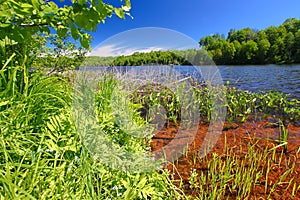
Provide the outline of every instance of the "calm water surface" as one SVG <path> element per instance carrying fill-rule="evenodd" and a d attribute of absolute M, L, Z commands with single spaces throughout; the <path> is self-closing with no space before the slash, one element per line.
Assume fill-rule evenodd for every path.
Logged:
<path fill-rule="evenodd" d="M 266 91 L 272 90 L 281 92 L 286 94 L 290 94 L 291 98 L 296 98 L 300 100 L 300 65 L 289 65 L 285 66 L 271 65 L 267 65 L 265 66 L 218 66 L 221 75 L 224 83 L 229 81 L 231 85 L 244 90 L 248 90 L 253 92 Z M 175 68 L 184 73 L 188 73 L 189 71 L 193 71 L 192 67 L 188 66 L 176 66 Z"/>
<path fill-rule="evenodd" d="M 267 66 L 218 66 L 224 82 L 229 81 L 238 88 L 256 92 L 261 90 L 266 91 L 272 90 L 279 91 L 284 93 L 289 94 L 294 98 L 300 99 L 300 65 L 284 66 L 269 65 Z"/>
<path fill-rule="evenodd" d="M 253 92 L 275 90 L 286 94 L 290 94 L 291 98 L 296 98 L 300 100 L 300 65 L 288 65 L 284 66 L 272 65 L 267 65 L 265 66 L 218 66 L 221 75 L 224 83 L 230 81 L 231 85 L 244 90 L 248 90 Z M 190 66 L 174 66 L 174 69 L 179 72 L 186 75 L 195 74 L 196 71 L 194 67 Z M 87 70 L 95 70 L 99 69 L 99 67 L 88 67 Z M 122 70 L 127 70 L 133 67 L 122 67 Z M 153 66 L 154 69 L 159 69 L 161 66 Z M 142 68 L 144 66 L 139 66 Z M 103 69 L 103 67 L 100 68 Z"/>

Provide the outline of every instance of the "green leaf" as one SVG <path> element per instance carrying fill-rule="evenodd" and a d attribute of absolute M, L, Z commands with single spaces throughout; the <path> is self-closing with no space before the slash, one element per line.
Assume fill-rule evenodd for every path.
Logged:
<path fill-rule="evenodd" d="M 30 4 L 26 3 L 21 3 L 21 7 L 24 8 L 32 8 L 34 7 Z"/>
<path fill-rule="evenodd" d="M 118 17 L 124 19 L 124 10 L 121 8 L 115 8 L 114 11 Z"/>
<path fill-rule="evenodd" d="M 71 33 L 72 37 L 76 40 L 78 40 L 79 36 L 79 32 L 77 28 L 76 28 L 74 24 L 72 24 L 70 25 Z"/>
<path fill-rule="evenodd" d="M 55 4 L 55 3 L 51 1 L 47 4 L 51 6 L 50 7 L 53 11 L 53 12 L 57 10 L 58 8 L 57 4 Z"/>
<path fill-rule="evenodd" d="M 143 188 L 145 185 L 147 181 L 147 178 L 145 177 L 143 177 L 140 181 L 137 186 L 139 188 Z"/>
<path fill-rule="evenodd" d="M 39 0 L 31 0 L 32 6 L 33 4 L 34 9 L 39 10 L 39 8 L 41 4 Z"/>
<path fill-rule="evenodd" d="M 122 6 L 122 8 L 125 12 L 129 12 L 131 8 L 127 6 Z"/>
<path fill-rule="evenodd" d="M 8 12 L 7 10 L 5 11 L 0 11 L 0 17 L 7 17 L 5 18 L 10 17 L 11 17 L 11 12 Z"/>
<path fill-rule="evenodd" d="M 58 36 L 63 37 L 67 34 L 68 29 L 66 28 L 59 28 L 57 31 Z"/>
<path fill-rule="evenodd" d="M 47 27 L 41 27 L 41 31 L 45 33 L 50 34 L 50 29 Z"/>
<path fill-rule="evenodd" d="M 80 27 L 85 28 L 87 23 L 88 23 L 88 18 L 84 15 L 82 14 L 78 14 L 74 16 L 74 20 L 76 24 Z"/>
<path fill-rule="evenodd" d="M 85 48 L 88 49 L 90 47 L 89 44 L 90 40 L 87 38 L 81 37 L 80 40 L 81 45 Z"/>
<path fill-rule="evenodd" d="M 131 8 L 131 4 L 130 0 L 126 0 L 125 2 L 127 3 L 125 4 L 127 8 L 128 7 L 130 10 Z"/>
<path fill-rule="evenodd" d="M 86 0 L 78 0 L 78 4 L 82 5 L 86 4 Z"/>
<path fill-rule="evenodd" d="M 12 25 L 10 24 L 9 24 L 3 23 L 5 24 L 0 24 L 0 28 L 6 28 Z"/>

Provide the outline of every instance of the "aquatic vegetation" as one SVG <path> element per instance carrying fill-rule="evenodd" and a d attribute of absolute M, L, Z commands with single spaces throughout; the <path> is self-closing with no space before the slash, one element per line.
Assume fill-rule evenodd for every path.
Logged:
<path fill-rule="evenodd" d="M 286 179 L 290 176 L 293 176 L 296 159 L 290 158 L 285 162 L 281 161 L 283 160 L 284 152 L 279 153 L 276 158 L 272 156 L 277 149 L 269 149 L 268 147 L 258 148 L 259 141 L 251 140 L 248 144 L 248 148 L 244 150 L 241 143 L 238 150 L 244 153 L 238 153 L 235 147 L 224 146 L 225 148 L 223 154 L 212 153 L 207 157 L 202 159 L 198 159 L 198 165 L 201 167 L 191 168 L 189 182 L 189 191 L 193 191 L 193 197 L 196 199 L 224 199 L 232 197 L 236 199 L 247 199 L 251 194 L 255 197 L 260 197 L 258 192 L 255 196 L 255 191 L 262 186 L 265 188 L 261 195 L 266 195 L 269 199 L 272 195 L 276 195 L 275 188 L 280 186 L 287 190 L 288 189 L 293 186 L 294 187 L 293 192 L 290 197 L 295 197 L 295 192 L 298 191 L 297 184 L 293 179 Z M 277 170 L 279 168 L 283 171 L 275 181 L 274 179 L 270 180 L 269 178 L 271 174 L 275 172 L 275 166 Z"/>
<path fill-rule="evenodd" d="M 227 111 L 227 121 L 236 121 L 243 122 L 249 118 L 255 118 L 257 119 L 265 117 L 271 117 L 282 120 L 285 123 L 300 121 L 300 101 L 296 99 L 289 99 L 289 96 L 278 92 L 273 91 L 254 93 L 247 91 L 237 89 L 228 85 L 223 87 L 226 92 L 227 103 L 226 107 Z M 136 92 L 133 96 L 134 101 L 144 105 L 143 116 L 148 110 L 148 117 L 150 112 L 149 107 L 155 105 L 163 106 L 167 111 L 168 119 L 174 122 L 180 121 L 180 109 L 182 109 L 176 97 L 176 93 L 170 93 L 167 88 L 149 87 L 144 89 L 145 90 L 142 96 Z M 215 94 L 206 86 L 193 83 L 194 90 L 193 91 L 193 96 L 195 96 L 197 106 L 193 109 L 199 109 L 201 119 L 208 122 L 211 120 L 212 104 L 212 98 Z M 149 106 L 145 107 L 145 105 Z"/>
<path fill-rule="evenodd" d="M 273 148 L 276 149 L 283 146 L 283 152 L 286 153 L 287 153 L 288 146 L 288 142 L 289 132 L 287 128 L 285 126 L 281 120 L 280 120 L 274 125 L 277 125 L 279 130 L 278 135 L 278 139 L 276 140 L 272 140 L 278 143 L 280 144 L 276 146 Z"/>
<path fill-rule="evenodd" d="M 137 88 L 132 95 L 132 101 L 134 102 L 142 105 L 142 108 L 140 110 L 142 117 L 147 121 L 151 121 L 155 119 L 151 116 L 153 115 L 160 114 L 164 116 L 160 116 L 172 122 L 176 122 L 181 118 L 180 114 L 181 110 L 181 108 L 179 100 L 174 92 L 173 92 L 168 88 L 164 86 L 160 85 L 149 84 L 142 87 Z M 158 106 L 162 106 L 166 111 L 166 113 L 157 113 L 154 111 L 159 110 L 155 107 Z"/>

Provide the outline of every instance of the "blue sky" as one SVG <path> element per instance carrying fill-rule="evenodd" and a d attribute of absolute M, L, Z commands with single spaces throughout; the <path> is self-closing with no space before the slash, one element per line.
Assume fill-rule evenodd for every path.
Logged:
<path fill-rule="evenodd" d="M 126 31 L 124 31 L 109 38 L 97 45 L 89 55 L 98 56 L 112 56 L 129 55 L 135 52 L 140 52 L 161 51 L 173 49 L 181 50 L 188 49 L 195 49 L 200 48 L 198 44 L 195 40 L 188 36 L 179 32 L 170 29 L 154 27 L 145 27 L 141 28 L 137 28 Z"/>
<path fill-rule="evenodd" d="M 228 31 L 232 28 L 237 30 L 243 28 L 250 27 L 256 29 L 264 29 L 272 25 L 277 26 L 284 22 L 285 19 L 292 17 L 300 19 L 300 0 L 253 0 L 249 1 L 239 0 L 186 0 L 131 0 L 132 7 L 131 12 L 133 19 L 127 16 L 125 20 L 120 19 L 115 16 L 107 19 L 105 24 L 99 24 L 97 32 L 91 34 L 94 38 L 92 45 L 93 48 L 103 45 L 103 41 L 106 45 L 117 46 L 117 44 L 108 44 L 108 42 L 116 42 L 116 38 L 110 38 L 115 35 L 133 29 L 147 27 L 156 27 L 174 30 L 186 35 L 197 42 L 203 37 L 208 35 L 217 33 L 227 35 Z M 102 0 L 105 2 L 116 6 L 120 4 L 120 0 Z M 132 41 L 131 39 L 136 37 L 136 32 L 132 35 L 127 35 L 127 41 Z M 147 46 L 151 49 L 160 48 L 160 47 Z M 137 45 L 136 49 L 142 48 L 141 45 Z M 139 36 L 139 41 L 143 40 Z M 161 39 L 166 38 L 163 35 Z M 148 37 L 146 40 L 152 39 Z"/>
<path fill-rule="evenodd" d="M 160 27 L 175 30 L 187 35 L 197 41 L 204 36 L 216 33 L 225 34 L 225 37 L 231 28 L 238 29 L 249 27 L 257 29 L 263 29 L 271 25 L 280 25 L 286 18 L 293 17 L 300 19 L 300 0 L 253 0 L 249 1 L 239 0 L 184 0 L 131 0 L 132 6 L 131 12 L 133 19 L 126 17 L 126 20 L 119 19 L 115 16 L 107 20 L 105 24 L 100 24 L 96 33 L 92 33 L 94 39 L 92 46 L 94 47 L 107 38 L 121 32 L 135 28 L 148 27 Z M 104 2 L 118 6 L 119 0 L 105 0 Z"/>

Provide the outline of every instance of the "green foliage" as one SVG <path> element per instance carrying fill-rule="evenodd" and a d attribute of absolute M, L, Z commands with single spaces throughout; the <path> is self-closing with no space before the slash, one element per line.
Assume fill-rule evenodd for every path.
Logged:
<path fill-rule="evenodd" d="M 56 70 L 69 69 L 69 66 L 77 65 L 76 56 L 73 52 L 81 52 L 81 49 L 71 45 L 70 40 L 66 41 L 70 35 L 75 42 L 80 42 L 81 46 L 86 49 L 90 48 L 89 44 L 91 40 L 90 31 L 96 31 L 97 25 L 104 22 L 106 18 L 111 16 L 115 13 L 122 18 L 129 14 L 130 4 L 129 0 L 123 2 L 120 8 L 114 7 L 101 1 L 90 1 L 86 0 L 76 1 L 72 0 L 72 4 L 66 4 L 61 8 L 54 1 L 34 0 L 8 0 L 0 2 L 0 26 L 1 30 L 0 35 L 0 63 L 1 69 L 6 69 L 2 73 L 0 90 L 10 89 L 12 92 L 17 91 L 21 92 L 26 86 L 28 81 L 30 68 L 34 68 L 33 64 L 46 65 L 46 67 L 52 67 Z M 53 33 L 58 35 L 50 36 L 50 42 L 54 44 L 54 49 L 50 52 L 42 49 L 47 43 L 47 37 Z M 14 83 L 13 87 L 7 85 L 12 78 L 20 80 Z M 48 57 L 50 61 L 41 59 L 41 56 Z M 64 54 L 67 52 L 71 52 L 71 54 Z"/>
<path fill-rule="evenodd" d="M 213 65 L 214 63 L 212 62 L 210 57 L 205 50 L 201 49 L 200 50 L 192 49 L 184 50 L 160 51 L 154 51 L 147 53 L 143 53 L 137 52 L 131 55 L 125 56 L 107 57 L 91 56 L 87 56 L 84 61 L 81 65 L 84 66 L 131 66 L 154 65 L 192 65 L 190 64 L 197 65 Z M 231 53 L 233 52 L 228 52 Z"/>
<path fill-rule="evenodd" d="M 104 22 L 106 18 L 114 13 L 120 18 L 124 18 L 126 14 L 129 15 L 128 10 L 129 12 L 131 6 L 129 0 L 125 1 L 121 8 L 116 8 L 108 4 L 106 4 L 101 1 L 89 1 L 85 0 L 77 1 L 72 0 L 72 4 L 59 7 L 54 1 L 30 0 L 21 1 L 15 0 L 1 1 L 0 18 L 0 27 L 5 31 L 1 31 L 0 36 L 0 40 L 3 44 L 4 40 L 10 41 L 8 44 L 17 43 L 27 43 L 36 32 L 45 32 L 50 33 L 50 27 L 56 30 L 59 37 L 65 37 L 67 33 L 70 33 L 75 40 L 79 40 L 83 47 L 87 48 L 89 47 L 90 35 L 87 33 L 91 31 L 96 31 L 98 24 Z"/>
<path fill-rule="evenodd" d="M 47 47 L 47 45 L 43 45 L 43 47 L 39 49 L 37 57 L 34 59 L 33 64 L 35 70 L 48 70 L 48 74 L 51 74 L 53 72 L 63 72 L 68 70 L 72 70 L 80 66 L 85 59 L 84 55 L 86 54 L 86 50 L 81 47 L 78 47 L 76 43 L 72 43 L 69 36 L 61 37 L 57 35 L 50 35 L 46 37 L 51 48 Z"/>
<path fill-rule="evenodd" d="M 189 65 L 189 62 L 185 59 L 177 54 L 171 51 L 163 51 L 165 52 L 159 51 L 152 51 L 154 52 L 146 53 L 141 53 L 137 52 L 131 55 L 127 56 L 120 56 L 116 58 L 113 62 L 114 67 L 115 66 L 132 66 L 151 65 L 155 65 L 159 64 L 164 65 Z"/>
<path fill-rule="evenodd" d="M 275 91 L 253 93 L 248 91 L 239 90 L 233 87 L 229 85 L 224 86 L 225 95 L 227 100 L 226 108 L 227 112 L 227 121 L 244 122 L 249 118 L 254 119 L 252 118 L 259 119 L 266 116 L 281 120 L 286 124 L 292 122 L 296 122 L 300 120 L 300 102 L 296 99 L 289 99 L 289 96 Z M 132 102 L 143 105 L 139 110 L 142 116 L 149 121 L 154 120 L 151 113 L 155 112 L 156 106 L 163 106 L 166 111 L 165 116 L 161 116 L 164 120 L 167 119 L 174 122 L 180 121 L 181 114 L 180 110 L 188 108 L 183 108 L 176 96 L 170 91 L 168 89 L 161 86 L 153 85 L 150 84 L 137 89 L 132 95 Z M 211 114 L 213 109 L 212 104 L 212 99 L 217 97 L 212 88 L 210 90 L 208 86 L 194 82 L 193 84 L 193 99 L 195 100 L 194 105 L 198 106 L 192 109 L 199 109 L 199 113 L 202 120 L 209 122 L 212 118 Z M 152 112 L 151 107 L 155 107 Z"/>
<path fill-rule="evenodd" d="M 150 199 L 162 199 L 166 196 L 170 199 L 180 198 L 168 178 L 168 174 L 164 171 L 154 171 L 137 174 L 127 173 L 112 169 L 97 161 L 83 144 L 75 128 L 72 113 L 72 89 L 67 81 L 57 76 L 45 76 L 37 70 L 29 73 L 30 69 L 45 67 L 58 71 L 72 68 L 77 65 L 81 58 L 81 54 L 75 46 L 67 41 L 70 34 L 74 40 L 79 41 L 84 48 L 88 48 L 90 40 L 89 31 L 95 31 L 98 24 L 114 13 L 123 19 L 130 9 L 130 1 L 126 0 L 122 8 L 115 8 L 100 1 L 72 0 L 71 6 L 58 7 L 53 1 L 31 0 L 20 1 L 12 0 L 7 1 L 0 1 L 0 65 L 0 128 L 0 199 Z M 142 151 L 145 143 L 131 139 L 120 137 L 119 145 L 130 147 L 133 151 Z M 99 120 L 100 127 L 105 127 L 111 135 L 120 133 L 116 125 L 109 126 L 115 119 L 110 117 L 108 121 Z M 50 50 L 44 46 L 48 36 L 54 48 Z M 128 106 L 128 111 L 138 118 L 136 109 Z M 54 29 L 58 35 L 49 35 L 50 28 Z M 103 94 L 101 90 L 100 94 L 106 99 L 108 94 Z M 103 111 L 98 106 L 99 112 Z"/>
<path fill-rule="evenodd" d="M 227 112 L 227 121 L 238 121 L 243 122 L 249 117 L 259 118 L 265 116 L 271 116 L 275 118 L 280 119 L 285 123 L 299 121 L 300 119 L 300 110 L 299 108 L 300 104 L 299 100 L 293 99 L 289 101 L 288 96 L 278 92 L 272 91 L 266 92 L 252 93 L 248 91 L 238 90 L 234 87 L 224 86 L 226 91 L 227 105 L 226 104 Z M 202 118 L 210 121 L 211 105 L 211 97 L 215 94 L 211 94 L 209 89 L 205 86 L 195 86 L 194 92 L 197 97 L 200 113 Z"/>
<path fill-rule="evenodd" d="M 78 134 L 73 120 L 72 105 L 73 89 L 66 80 L 57 76 L 45 76 L 37 71 L 29 72 L 31 68 L 48 68 L 58 71 L 76 67 L 83 60 L 81 49 L 68 42 L 70 36 L 85 48 L 89 48 L 90 37 L 89 32 L 96 30 L 98 24 L 105 21 L 106 17 L 115 14 L 122 19 L 129 14 L 130 1 L 126 0 L 121 7 L 116 8 L 101 1 L 71 0 L 72 4 L 60 7 L 52 1 L 32 0 L 19 1 L 15 0 L 0 1 L 0 103 L 0 199 L 181 199 L 177 189 L 168 178 L 168 173 L 162 170 L 139 173 L 126 173 L 110 168 L 98 161 L 84 145 Z M 118 91 L 113 95 L 120 95 L 120 101 L 113 102 L 111 96 L 119 80 L 105 76 L 98 86 L 99 91 L 96 96 L 96 111 L 100 127 L 106 134 L 109 140 L 129 152 L 146 153 L 149 146 L 150 134 L 148 138 L 133 137 L 130 133 L 146 125 L 137 111 L 142 106 L 125 98 L 128 94 Z M 266 32 L 265 42 L 261 44 L 251 39 L 256 37 L 248 29 L 245 42 L 235 40 L 231 43 L 217 34 L 202 44 L 217 43 L 210 47 L 222 48 L 213 53 L 222 62 L 228 62 L 237 55 L 242 57 L 243 49 L 250 49 L 249 60 L 253 59 L 258 47 L 268 56 L 271 51 L 276 61 L 282 62 L 286 59 L 295 60 L 299 59 L 300 51 L 295 45 L 300 35 L 296 20 L 289 19 L 283 27 L 288 33 L 284 40 L 275 37 L 285 35 L 284 31 L 277 34 L 273 29 Z M 283 120 L 299 120 L 299 100 L 289 100 L 280 94 L 273 92 L 259 95 L 228 88 L 230 119 L 245 118 L 254 111 L 270 114 L 284 116 Z M 172 52 L 152 52 L 148 54 L 137 53 L 129 57 L 120 57 L 114 65 L 166 64 L 184 64 L 192 54 L 199 63 L 206 63 L 205 51 L 190 51 L 182 52 L 183 58 Z M 228 177 L 236 179 L 235 184 L 231 191 L 236 191 L 243 197 L 247 197 L 250 180 L 259 176 L 253 169 L 247 177 L 237 175 L 248 174 L 243 168 L 232 168 L 237 177 L 222 169 L 223 164 L 213 166 L 210 172 L 226 172 L 226 180 L 218 175 L 218 181 L 212 177 L 219 188 L 228 182 Z M 194 95 L 198 95 L 198 101 L 202 116 L 211 119 L 211 94 L 207 88 L 195 88 Z M 175 96 L 168 91 L 162 91 L 150 101 L 159 102 L 159 95 L 169 96 L 160 102 L 170 110 L 171 119 L 177 114 L 179 105 Z M 118 103 L 126 106 L 112 114 L 112 108 Z M 51 41 L 54 48 L 50 50 L 44 47 L 47 41 Z M 50 28 L 54 29 L 57 35 L 49 35 Z M 290 52 L 283 48 L 285 43 L 290 46 Z M 243 32 L 238 34 L 239 40 L 244 40 Z M 238 164 L 234 159 L 225 164 Z M 126 123 L 123 119 L 131 119 L 134 123 Z M 249 159 L 259 159 L 260 157 L 250 155 Z M 191 181 L 197 185 L 197 178 Z M 143 56 L 148 56 L 144 63 Z M 210 193 L 211 187 L 206 187 Z M 268 59 L 264 56 L 261 60 Z"/>
<path fill-rule="evenodd" d="M 228 199 L 232 198 L 239 199 L 260 198 L 261 193 L 256 193 L 256 185 L 265 186 L 265 190 L 264 194 L 270 198 L 271 195 L 278 195 L 278 189 L 274 188 L 280 188 L 279 190 L 286 190 L 293 184 L 297 185 L 296 181 L 292 178 L 287 180 L 287 177 L 294 176 L 296 160 L 289 158 L 283 163 L 284 152 L 280 152 L 277 158 L 272 156 L 276 153 L 276 148 L 272 148 L 272 149 L 258 145 L 258 141 L 250 140 L 244 149 L 242 144 L 237 144 L 232 147 L 226 146 L 223 153 L 219 155 L 215 153 L 199 160 L 197 164 L 201 166 L 201 170 L 191 169 L 189 184 L 195 195 L 194 199 Z M 274 176 L 273 172 L 277 175 L 279 179 L 269 178 L 270 174 Z M 283 169 L 283 172 L 278 174 L 278 168 Z M 293 191 L 297 191 L 296 187 Z M 291 196 L 295 196 L 294 192 Z"/>
<path fill-rule="evenodd" d="M 181 110 L 180 103 L 177 96 L 172 92 L 169 88 L 158 85 L 155 85 L 149 84 L 136 89 L 138 90 L 136 90 L 132 95 L 132 101 L 136 103 L 141 104 L 142 106 L 140 110 L 142 117 L 147 120 L 145 121 L 150 121 L 155 120 L 153 116 L 157 117 L 159 116 L 155 116 L 159 114 L 163 115 L 165 113 L 157 113 L 157 109 L 161 106 L 166 110 L 165 116 L 160 116 L 161 119 L 166 119 L 172 122 L 177 122 L 177 120 L 180 120 L 180 114 Z"/>
<path fill-rule="evenodd" d="M 120 91 L 116 91 L 117 86 L 119 81 L 117 80 L 111 75 L 108 76 L 104 75 L 103 79 L 99 83 L 99 91 L 96 97 L 96 102 L 98 114 L 98 119 L 100 123 L 100 127 L 107 135 L 110 139 L 119 145 L 123 146 L 127 152 L 143 152 L 148 146 L 146 138 L 150 138 L 151 134 L 141 136 L 143 133 L 143 129 L 146 125 L 144 121 L 140 116 L 137 110 L 140 106 L 131 102 L 127 99 L 126 101 L 126 94 Z M 113 98 L 114 96 L 118 96 L 118 101 Z M 112 109 L 116 107 L 120 108 L 116 110 L 114 109 Z"/>
<path fill-rule="evenodd" d="M 277 27 L 271 26 L 264 30 L 256 31 L 250 28 L 241 29 L 236 31 L 232 29 L 229 31 L 227 39 L 225 39 L 216 34 L 212 36 L 208 36 L 201 38 L 199 42 L 200 46 L 206 49 L 211 55 L 216 64 L 272 64 L 299 63 L 299 55 L 300 49 L 299 40 L 300 20 L 293 18 L 289 18 L 284 23 Z"/>
<path fill-rule="evenodd" d="M 0 199 L 106 199 L 167 199 L 175 199 L 180 197 L 169 180 L 167 171 L 152 171 L 141 173 L 126 173 L 108 167 L 95 159 L 82 143 L 74 125 L 71 106 L 72 102 L 72 89 L 68 82 L 55 76 L 47 77 L 34 73 L 29 81 L 27 89 L 22 93 L 7 94 L 7 91 L 0 91 L 0 108 L 1 112 L 0 121 Z M 99 126 L 105 129 L 110 139 L 119 138 L 118 143 L 128 150 L 137 151 L 143 151 L 146 144 L 139 139 L 121 137 L 122 132 L 118 127 L 113 116 L 109 117 L 110 97 L 110 90 L 116 81 L 112 79 L 107 79 L 99 84 L 101 89 L 97 97 L 99 118 Z M 136 108 L 128 107 L 131 113 L 137 113 Z M 133 119 L 138 120 L 139 116 L 134 114 Z M 105 115 L 107 120 L 101 120 Z"/>
<path fill-rule="evenodd" d="M 98 66 L 96 67 L 101 66 L 113 66 L 113 62 L 115 58 L 116 57 L 107 57 L 91 56 L 86 56 L 84 60 L 81 64 L 81 66 Z"/>
<path fill-rule="evenodd" d="M 254 184 L 258 184 L 259 179 L 262 175 L 262 171 L 259 165 L 260 160 L 264 158 L 263 156 L 267 155 L 260 152 L 254 152 L 254 146 L 249 146 L 248 153 L 247 151 L 244 158 L 240 158 L 232 153 L 231 156 L 226 156 L 224 159 L 216 154 L 213 155 L 210 161 L 209 159 L 207 165 L 208 171 L 201 171 L 194 184 L 199 190 L 200 188 L 198 198 L 201 199 L 222 199 L 226 197 L 228 193 L 235 194 L 238 199 L 243 199 L 248 197 Z M 228 151 L 226 155 L 231 155 Z M 250 165 L 247 167 L 245 166 Z"/>

